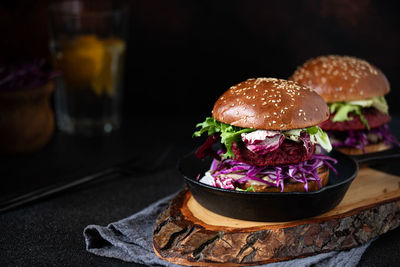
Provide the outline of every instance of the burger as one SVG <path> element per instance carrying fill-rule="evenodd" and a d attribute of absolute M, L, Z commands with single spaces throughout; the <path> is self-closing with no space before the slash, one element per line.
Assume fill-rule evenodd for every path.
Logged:
<path fill-rule="evenodd" d="M 300 83 L 316 91 L 328 104 L 331 113 L 329 119 L 318 125 L 328 134 L 333 147 L 347 154 L 354 155 L 375 152 L 388 149 L 395 144 L 399 144 L 390 132 L 388 123 L 391 119 L 388 113 L 388 106 L 384 96 L 390 91 L 390 86 L 387 79 L 381 70 L 364 60 L 355 57 L 331 55 L 312 58 L 299 67 L 290 78 L 290 80 Z"/>
<path fill-rule="evenodd" d="M 331 146 L 328 136 L 318 125 L 329 118 L 329 110 L 327 105 L 321 97 L 311 89 L 292 81 L 273 78 L 259 78 L 247 80 L 231 87 L 218 98 L 214 105 L 212 112 L 212 117 L 207 117 L 205 121 L 196 125 L 197 130 L 194 134 L 195 138 L 207 133 L 208 137 L 196 152 L 197 158 L 214 157 L 210 168 L 199 181 L 215 187 L 233 190 L 260 192 L 293 192 L 316 191 L 327 184 L 330 168 L 334 170 L 332 164 L 337 162 L 321 152 L 331 150 Z"/>

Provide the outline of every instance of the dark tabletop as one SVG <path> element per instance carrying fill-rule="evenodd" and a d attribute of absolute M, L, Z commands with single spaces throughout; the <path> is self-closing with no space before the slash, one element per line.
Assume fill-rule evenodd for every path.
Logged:
<path fill-rule="evenodd" d="M 133 121 L 125 120 L 122 129 L 110 136 L 93 138 L 73 137 L 57 132 L 52 140 L 45 148 L 31 155 L 8 157 L 2 156 L 0 176 L 3 184 L 0 190 L 2 200 L 50 184 L 55 184 L 73 180 L 86 175 L 104 170 L 118 164 L 128 171 L 108 174 L 95 182 L 82 185 L 0 214 L 0 266 L 40 266 L 44 265 L 79 266 L 128 266 L 136 265 L 117 260 L 96 256 L 85 251 L 85 244 L 82 232 L 85 227 L 90 224 L 106 225 L 126 217 L 142 209 L 156 200 L 180 190 L 183 185 L 183 180 L 175 168 L 178 158 L 194 149 L 201 141 L 190 138 L 196 122 L 204 120 L 202 116 L 186 114 L 174 114 L 175 120 L 170 117 L 159 117 L 155 123 L 153 116 L 137 118 Z M 360 262 L 359 266 L 392 266 L 399 265 L 398 260 L 400 256 L 400 227 L 381 236 L 367 249 Z M 392 131 L 400 137 L 400 117 L 396 116 L 391 125 Z M 385 165 L 380 168 L 389 172 L 396 172 L 400 169 L 394 165 Z"/>

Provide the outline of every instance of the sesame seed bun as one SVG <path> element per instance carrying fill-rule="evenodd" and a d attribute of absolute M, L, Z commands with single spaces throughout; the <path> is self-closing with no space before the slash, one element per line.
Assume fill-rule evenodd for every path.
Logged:
<path fill-rule="evenodd" d="M 391 146 L 382 142 L 379 142 L 381 143 L 366 145 L 365 148 L 365 154 L 370 153 L 372 153 L 386 150 L 391 148 Z M 343 146 L 344 147 L 339 147 L 335 148 L 335 149 L 340 151 L 345 154 L 350 155 L 363 155 L 364 153 L 362 149 L 358 148 L 351 147 L 347 147 Z"/>
<path fill-rule="evenodd" d="M 260 182 L 255 181 L 251 180 L 248 180 L 242 189 L 246 189 L 252 186 L 255 192 L 281 192 L 281 188 L 267 185 Z M 305 192 L 304 184 L 299 182 L 290 182 L 284 184 L 284 188 L 283 192 Z M 324 165 L 317 169 L 319 176 L 321 180 L 321 188 L 325 186 L 328 182 L 329 172 L 329 168 L 325 165 Z M 308 181 L 308 192 L 316 191 L 320 189 L 317 181 Z"/>
<path fill-rule="evenodd" d="M 368 99 L 377 96 L 382 96 L 386 94 L 390 91 L 390 85 L 385 75 L 376 67 L 364 60 L 355 57 L 332 55 L 322 56 L 308 60 L 303 65 L 298 67 L 294 73 L 290 78 L 290 80 L 298 82 L 311 88 L 321 95 L 327 103 Z"/>
<path fill-rule="evenodd" d="M 213 117 L 218 121 L 228 124 L 245 128 L 272 130 L 287 130 L 304 128 L 317 125 L 329 118 L 329 110 L 327 105 L 321 97 L 312 90 L 295 82 L 281 79 L 269 78 L 258 78 L 256 79 L 249 79 L 230 88 L 216 101 L 212 113 Z"/>

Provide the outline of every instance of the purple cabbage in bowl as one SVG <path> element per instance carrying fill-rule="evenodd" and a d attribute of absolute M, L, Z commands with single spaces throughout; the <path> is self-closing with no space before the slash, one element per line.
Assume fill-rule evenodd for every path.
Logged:
<path fill-rule="evenodd" d="M 31 89 L 36 88 L 45 84 L 50 80 L 58 76 L 59 73 L 50 69 L 46 64 L 46 60 L 42 59 L 13 65 L 0 65 L 0 91 L 28 90 Z"/>

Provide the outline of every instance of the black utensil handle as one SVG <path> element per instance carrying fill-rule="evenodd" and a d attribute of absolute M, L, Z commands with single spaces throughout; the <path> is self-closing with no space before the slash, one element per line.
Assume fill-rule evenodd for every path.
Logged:
<path fill-rule="evenodd" d="M 379 152 L 365 154 L 352 156 L 353 159 L 359 164 L 380 164 L 393 162 L 395 161 L 400 163 L 400 148 L 395 147 L 391 149 Z"/>

